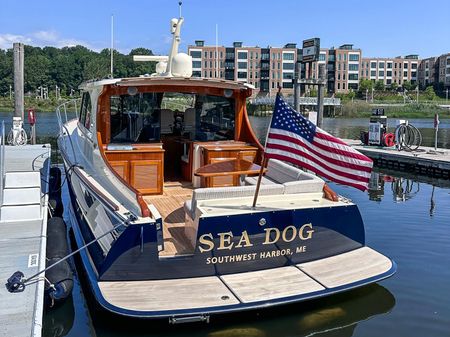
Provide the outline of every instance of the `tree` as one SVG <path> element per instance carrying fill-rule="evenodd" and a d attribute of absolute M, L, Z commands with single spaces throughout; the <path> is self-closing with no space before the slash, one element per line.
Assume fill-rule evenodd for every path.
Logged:
<path fill-rule="evenodd" d="M 375 84 L 374 89 L 378 91 L 384 91 L 385 89 L 385 85 L 383 80 L 379 80 L 375 82 Z"/>
<path fill-rule="evenodd" d="M 415 89 L 417 85 L 412 83 L 411 81 L 405 81 L 403 84 L 403 88 L 407 90 L 408 91 L 415 90 Z"/>
<path fill-rule="evenodd" d="M 428 86 L 425 90 L 425 96 L 427 100 L 431 100 L 431 101 L 435 99 L 436 97 L 435 90 L 434 92 L 433 86 Z"/>
<path fill-rule="evenodd" d="M 395 81 L 390 84 L 390 88 L 392 91 L 396 91 L 398 87 L 397 81 L 396 83 Z"/>
<path fill-rule="evenodd" d="M 371 91 L 373 87 L 373 82 L 371 80 L 367 79 L 361 79 L 360 82 L 359 86 L 359 90 L 362 92 L 366 92 L 366 90 Z"/>

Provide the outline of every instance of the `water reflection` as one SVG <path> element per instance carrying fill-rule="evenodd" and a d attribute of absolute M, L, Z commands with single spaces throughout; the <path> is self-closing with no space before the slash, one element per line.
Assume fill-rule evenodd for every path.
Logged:
<path fill-rule="evenodd" d="M 357 324 L 374 316 L 389 312 L 395 305 L 395 298 L 387 289 L 379 285 L 375 284 L 370 286 L 322 299 L 268 309 L 258 312 L 249 312 L 223 316 L 212 317 L 210 324 L 191 324 L 179 326 L 169 326 L 166 321 L 162 322 L 147 321 L 118 317 L 104 312 L 100 313 L 96 312 L 94 324 L 96 335 L 108 337 L 125 335 L 130 336 L 155 336 L 160 335 L 176 337 L 181 336 L 230 337 L 309 336 L 319 334 L 323 336 L 352 336 Z"/>
<path fill-rule="evenodd" d="M 433 216 L 436 209 L 436 202 L 434 196 L 436 186 L 441 187 L 450 187 L 450 181 L 446 179 L 437 179 L 426 176 L 403 172 L 399 172 L 385 169 L 382 169 L 382 173 L 379 168 L 374 168 L 369 181 L 369 187 L 368 192 L 369 200 L 378 202 L 382 201 L 387 188 L 387 193 L 392 193 L 393 201 L 397 203 L 405 202 L 414 198 L 420 193 L 420 188 L 421 184 L 426 184 L 433 185 L 429 199 L 429 215 Z"/>

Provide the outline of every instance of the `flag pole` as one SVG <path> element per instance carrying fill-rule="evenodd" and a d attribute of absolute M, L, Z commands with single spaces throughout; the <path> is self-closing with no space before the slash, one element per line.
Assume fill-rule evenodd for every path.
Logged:
<path fill-rule="evenodd" d="M 252 208 L 256 207 L 257 200 L 259 193 L 262 177 L 262 176 L 264 172 L 264 168 L 266 167 L 268 160 L 265 155 L 265 150 L 268 136 L 272 120 L 271 118 L 266 136 L 266 140 L 264 146 L 264 150 L 262 155 L 261 166 L 255 191 L 254 199 L 253 201 Z M 278 85 L 278 89 L 277 96 L 281 94 L 281 87 L 282 86 Z M 273 114 L 272 112 L 272 116 L 273 118 Z"/>

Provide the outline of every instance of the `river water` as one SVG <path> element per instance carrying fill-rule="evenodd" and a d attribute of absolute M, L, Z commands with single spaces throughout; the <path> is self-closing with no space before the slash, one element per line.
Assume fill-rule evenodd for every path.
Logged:
<path fill-rule="evenodd" d="M 76 278 L 72 297 L 61 306 L 47 311 L 44 318 L 44 336 L 92 336 L 104 337 L 127 336 L 206 336 L 215 337 L 325 336 L 421 336 L 450 337 L 450 182 L 391 171 L 375 169 L 372 175 L 370 189 L 367 193 L 331 183 L 331 187 L 337 192 L 351 199 L 358 205 L 364 220 L 368 245 L 394 259 L 398 265 L 398 272 L 391 278 L 373 285 L 327 298 L 227 317 L 213 318 L 210 324 L 170 326 L 165 322 L 141 321 L 121 318 L 95 309 L 90 294 L 82 281 L 84 277 Z M 324 129 L 342 138 L 358 138 L 360 130 L 367 130 L 367 119 L 324 119 Z M 53 140 L 57 130 L 56 120 L 53 115 L 42 114 L 39 118 L 38 136 L 45 141 Z M 433 120 L 411 120 L 424 134 L 424 145 L 433 145 L 434 139 Z M 439 132 L 440 146 L 450 148 L 450 121 L 442 121 Z M 255 130 L 260 138 L 264 138 L 265 129 L 269 122 L 268 118 L 250 118 Z M 67 189 L 65 189 L 63 198 L 67 201 Z M 75 262 L 80 272 L 79 263 L 75 258 Z M 6 115 L 0 113 L 0 120 Z"/>

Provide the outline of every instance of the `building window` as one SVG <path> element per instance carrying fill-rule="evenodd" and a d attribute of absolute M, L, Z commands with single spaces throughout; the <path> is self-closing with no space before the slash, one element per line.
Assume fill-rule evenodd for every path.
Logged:
<path fill-rule="evenodd" d="M 380 70 L 379 73 L 379 77 L 384 77 L 385 72 L 383 71 L 385 70 Z"/>
<path fill-rule="evenodd" d="M 223 58 L 223 51 L 220 51 L 220 58 Z"/>
<path fill-rule="evenodd" d="M 417 69 L 417 64 L 416 63 L 412 63 L 411 66 L 412 69 Z"/>
<path fill-rule="evenodd" d="M 213 64 L 212 61 L 209 61 L 210 68 L 213 68 Z"/>
<path fill-rule="evenodd" d="M 403 74 L 404 77 L 407 77 L 408 76 L 408 72 L 406 71 L 404 71 Z"/>
<path fill-rule="evenodd" d="M 340 74 L 341 75 L 342 74 L 338 73 L 338 80 L 342 79 L 341 78 Z"/>
<path fill-rule="evenodd" d="M 338 54 L 338 61 L 341 61 L 341 58 L 342 54 Z"/>
<path fill-rule="evenodd" d="M 383 62 L 379 62 L 378 67 L 384 69 L 385 63 Z"/>
<path fill-rule="evenodd" d="M 294 53 L 283 53 L 283 60 L 294 60 Z"/>
<path fill-rule="evenodd" d="M 344 91 L 346 89 L 346 85 L 347 84 L 343 83 L 342 88 Z M 344 55 L 345 55 L 345 54 L 344 53 Z"/>
<path fill-rule="evenodd" d="M 207 75 L 207 71 L 204 71 L 204 76 L 206 79 Z"/>
<path fill-rule="evenodd" d="M 344 61 L 348 60 L 347 59 L 347 54 L 344 54 Z"/>
<path fill-rule="evenodd" d="M 392 75 L 392 71 L 387 71 L 386 75 L 388 76 L 386 77 L 391 77 Z"/>
<path fill-rule="evenodd" d="M 212 71 L 209 72 L 209 77 L 212 78 Z"/>
<path fill-rule="evenodd" d="M 195 68 L 201 68 L 201 61 L 193 61 L 192 63 L 192 67 Z"/>
<path fill-rule="evenodd" d="M 377 67 L 377 63 L 375 62 L 371 62 L 371 68 L 373 68 L 373 69 Z"/>
<path fill-rule="evenodd" d="M 357 54 L 349 54 L 349 61 L 359 61 L 359 55 Z"/>
<path fill-rule="evenodd" d="M 391 79 L 387 79 L 386 82 L 387 85 L 389 85 L 393 82 L 392 81 Z"/>
<path fill-rule="evenodd" d="M 376 70 L 371 70 L 371 77 L 375 77 L 376 75 Z"/>
<path fill-rule="evenodd" d="M 201 71 L 193 71 L 192 73 L 192 77 L 201 77 Z"/>
<path fill-rule="evenodd" d="M 359 71 L 359 64 L 349 64 L 349 71 Z"/>
<path fill-rule="evenodd" d="M 293 79 L 293 73 L 283 73 L 283 79 Z"/>
<path fill-rule="evenodd" d="M 392 62 L 387 62 L 387 67 L 388 69 L 392 69 Z"/>
<path fill-rule="evenodd" d="M 348 88 L 354 90 L 358 90 L 358 84 L 356 83 L 349 83 Z"/>
<path fill-rule="evenodd" d="M 252 61 L 253 57 L 254 54 L 252 50 L 250 53 L 250 58 Z"/>
<path fill-rule="evenodd" d="M 322 53 L 320 53 L 319 56 L 319 61 L 325 61 L 326 57 L 326 54 Z"/>
<path fill-rule="evenodd" d="M 291 82 L 283 82 L 282 87 L 285 88 L 293 88 L 293 83 Z"/>
<path fill-rule="evenodd" d="M 404 63 L 403 66 L 404 69 L 408 69 L 408 63 Z"/>
<path fill-rule="evenodd" d="M 358 74 L 349 74 L 348 76 L 348 80 L 356 80 L 357 82 L 358 78 Z"/>
<path fill-rule="evenodd" d="M 292 70 L 294 69 L 294 63 L 283 63 L 283 69 Z"/>
<path fill-rule="evenodd" d="M 247 57 L 248 53 L 246 52 L 239 51 L 238 54 L 238 59 L 247 59 Z"/>
<path fill-rule="evenodd" d="M 207 68 L 207 61 L 204 61 L 204 67 Z"/>
<path fill-rule="evenodd" d="M 238 62 L 238 69 L 247 69 L 247 62 Z"/>
<path fill-rule="evenodd" d="M 338 90 L 340 90 L 340 83 L 338 83 Z"/>
<path fill-rule="evenodd" d="M 193 58 L 201 58 L 201 51 L 190 51 L 190 56 Z"/>
<path fill-rule="evenodd" d="M 411 72 L 411 77 L 414 78 L 415 78 L 417 73 L 415 72 Z"/>
<path fill-rule="evenodd" d="M 238 78 L 241 79 L 246 79 L 247 77 L 247 72 L 238 72 Z"/>

